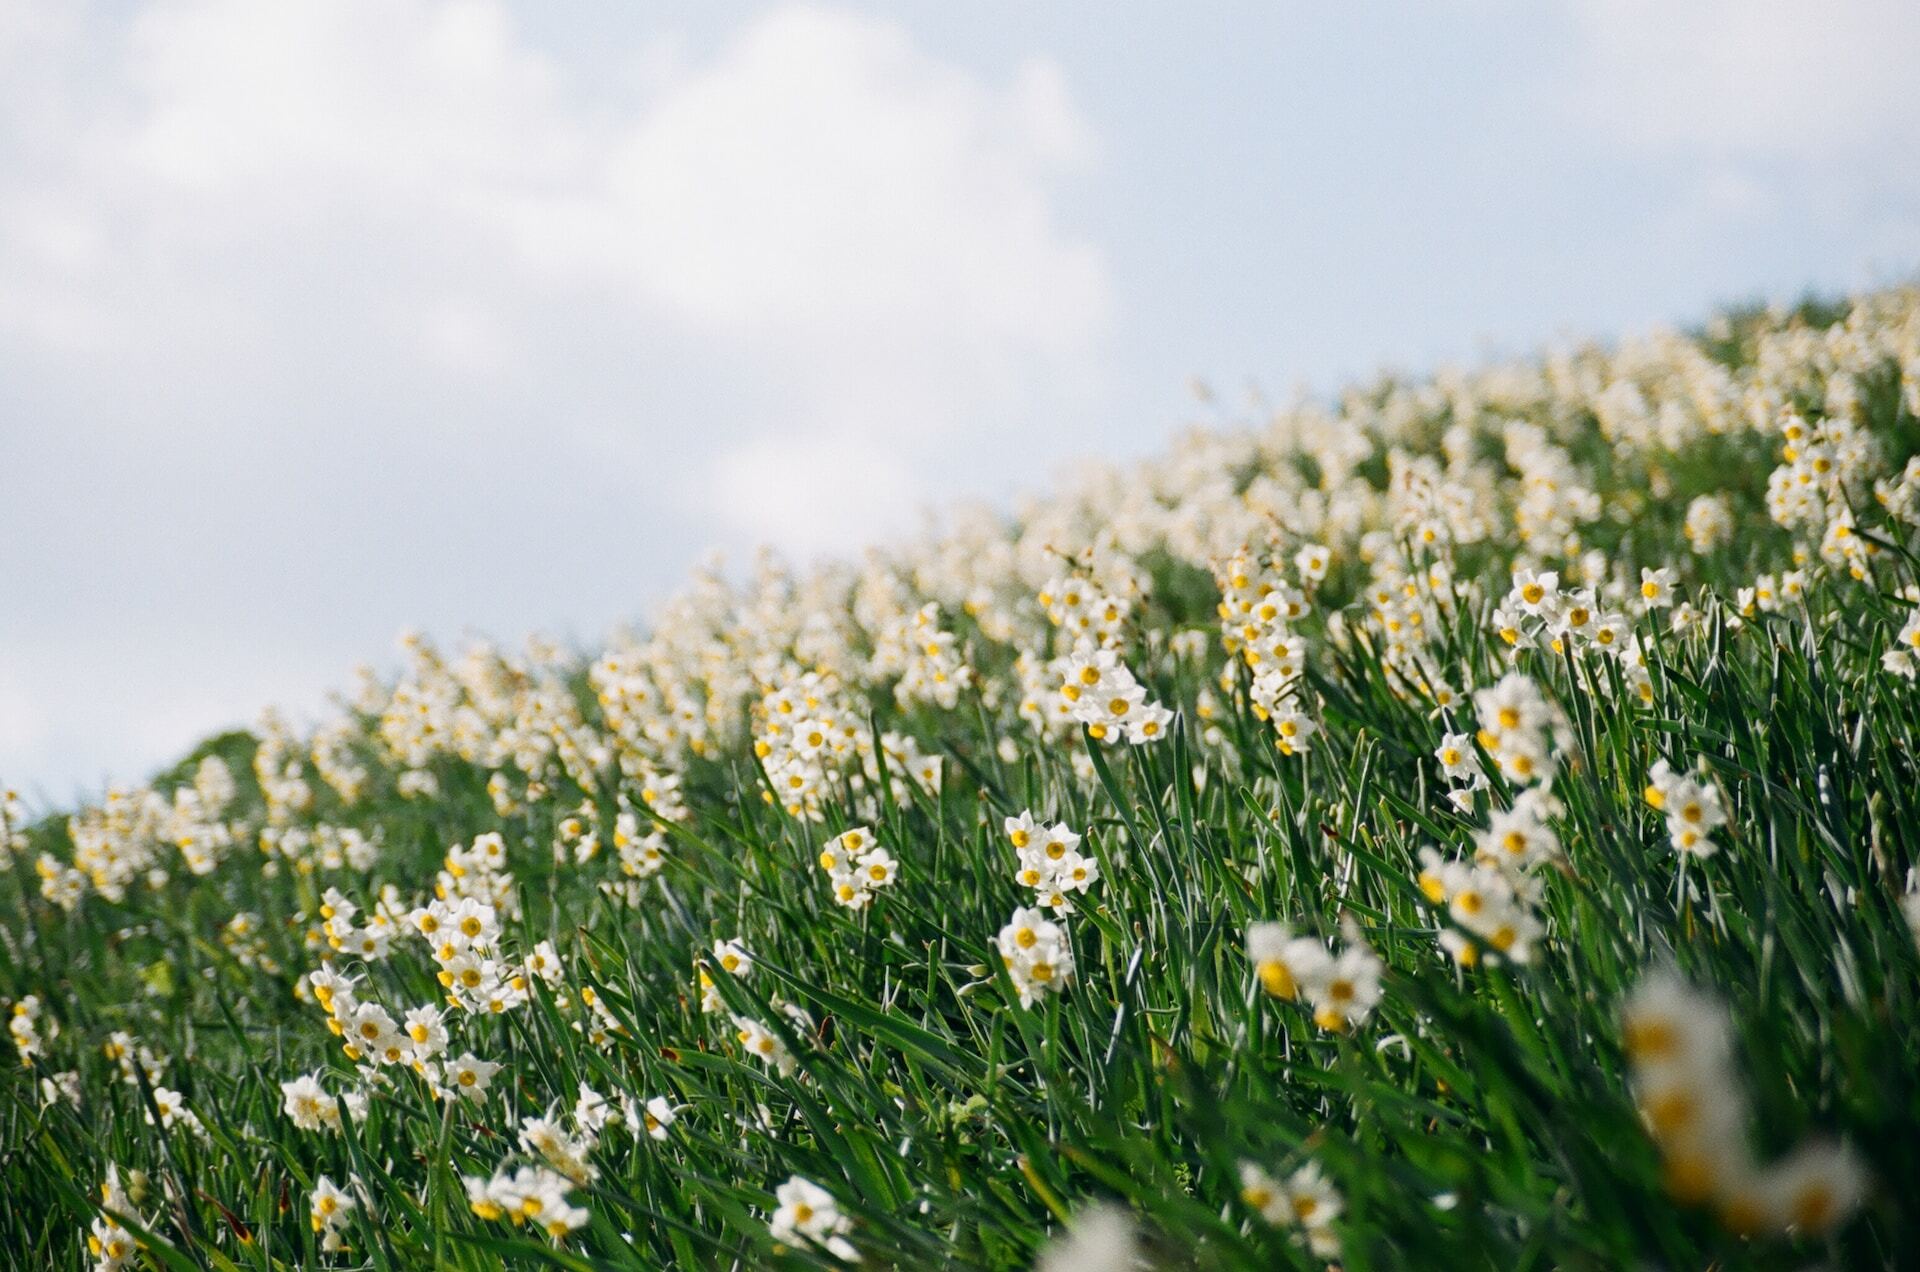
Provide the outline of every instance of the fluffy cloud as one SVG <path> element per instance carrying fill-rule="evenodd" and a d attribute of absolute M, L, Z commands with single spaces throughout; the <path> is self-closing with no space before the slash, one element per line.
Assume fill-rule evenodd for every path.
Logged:
<path fill-rule="evenodd" d="M 1732 155 L 1839 161 L 1892 149 L 1908 154 L 1920 143 L 1920 107 L 1910 90 L 1915 55 L 1920 53 L 1920 7 L 1901 0 L 1830 0 L 1815 5 L 1788 0 L 1717 0 L 1679 4 L 1656 0 L 1582 0 L 1571 7 L 1583 60 L 1578 88 L 1582 105 L 1594 122 L 1631 142 L 1650 146 L 1695 148 Z"/>
<path fill-rule="evenodd" d="M 1011 446 L 1092 416 L 1107 340 L 1109 285 L 1102 255 L 1057 216 L 1061 187 L 1094 150 L 1057 67 L 1043 58 L 988 76 L 931 57 L 891 21 L 809 6 L 772 7 L 740 22 L 710 48 L 671 32 L 587 67 L 542 47 L 499 0 L 150 0 L 132 5 L 0 0 L 0 412 L 9 460 L 0 539 L 30 547 L 1 567 L 0 653 L 42 724 L 140 693 L 133 663 L 61 636 L 181 623 L 167 691 L 178 736 L 102 749 L 100 761 L 124 772 L 231 720 L 230 669 L 274 641 L 299 665 L 349 665 L 403 624 L 587 630 L 640 607 L 708 543 L 771 536 L 796 552 L 843 548 L 902 521 L 924 494 L 1009 479 L 1021 461 Z M 36 750 L 9 733 L 0 769 L 20 776 Z"/>
<path fill-rule="evenodd" d="M 1920 169 L 1904 159 L 1920 149 L 1920 102 L 1911 91 L 1912 67 L 1920 52 L 1920 7 L 1900 0 L 1836 0 L 1814 5 L 1785 0 L 1716 0 L 1679 4 L 1650 0 L 1573 0 L 1559 7 L 1569 35 L 1566 60 L 1545 68 L 1538 81 L 1543 104 L 1618 156 L 1639 162 L 1651 187 L 1668 192 L 1666 205 L 1640 232 L 1649 242 L 1684 245 L 1696 259 L 1722 260 L 1733 236 L 1768 243 L 1779 262 L 1824 260 L 1824 285 L 1871 286 L 1909 276 L 1920 240 Z M 1727 270 L 1722 287 L 1754 286 L 1758 280 L 1741 283 Z"/>
<path fill-rule="evenodd" d="M 991 86 L 918 53 L 899 30 L 822 10 L 794 8 L 759 22 L 711 62 L 671 77 L 643 118 L 600 155 L 585 192 L 513 201 L 511 218 L 522 252 L 551 270 L 585 279 L 613 266 L 685 320 L 744 349 L 790 390 L 753 438 L 719 457 L 706 495 L 739 526 L 802 550 L 841 546 L 896 525 L 919 489 L 914 478 L 963 436 L 975 447 L 1022 404 L 1085 388 L 1108 313 L 1107 277 L 1098 251 L 1061 233 L 1051 208 L 1052 179 L 1087 160 L 1088 142 L 1054 66 L 1029 62 L 1008 85 Z M 798 518 L 767 509 L 808 503 L 834 510 Z"/>
<path fill-rule="evenodd" d="M 194 1 L 142 8 L 125 26 L 68 23 L 12 0 L 0 72 L 65 64 L 71 74 L 24 77 L 7 142 L 16 175 L 0 187 L 0 327 L 101 357 L 159 348 L 172 375 L 225 375 L 236 352 L 278 366 L 314 344 L 354 360 L 418 357 L 427 371 L 459 378 L 551 366 L 551 346 L 574 337 L 540 321 L 562 308 L 578 323 L 672 329 L 719 352 L 776 407 L 778 418 L 685 422 L 751 450 L 773 432 L 904 452 L 910 469 L 929 460 L 927 442 L 1088 384 L 1109 307 L 1101 254 L 1057 225 L 1052 184 L 1086 159 L 1090 146 L 1055 66 L 1035 60 L 998 85 L 927 57 L 894 25 L 821 8 L 781 8 L 748 24 L 708 61 L 652 59 L 657 79 L 596 98 L 516 34 L 502 6 L 482 0 Z M 724 486 L 696 506 L 739 512 Z"/>

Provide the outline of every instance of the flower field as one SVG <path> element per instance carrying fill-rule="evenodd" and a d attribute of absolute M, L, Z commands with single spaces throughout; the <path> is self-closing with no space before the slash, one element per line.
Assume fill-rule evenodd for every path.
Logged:
<path fill-rule="evenodd" d="M 1897 290 L 1460 373 L 1355 386 L 1339 398 L 1192 430 L 1148 463 L 1085 466 L 1008 512 L 956 511 L 923 538 L 805 572 L 768 559 L 737 579 L 707 573 L 604 648 L 445 649 L 411 638 L 398 676 L 364 675 L 312 731 L 277 718 L 209 741 L 151 784 L 60 811 L 7 798 L 0 826 L 0 980 L 15 1056 L 0 1084 L 0 1245 L 19 1266 L 122 1268 L 1491 1268 L 1920 1267 L 1920 561 L 1920 291 Z"/>

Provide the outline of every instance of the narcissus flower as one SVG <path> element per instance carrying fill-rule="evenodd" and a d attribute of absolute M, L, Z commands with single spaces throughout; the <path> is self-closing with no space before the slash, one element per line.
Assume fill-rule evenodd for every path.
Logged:
<path fill-rule="evenodd" d="M 1326 1260 L 1338 1257 L 1340 1245 L 1332 1226 L 1344 1210 L 1344 1201 L 1316 1162 L 1307 1162 L 1281 1182 L 1255 1162 L 1242 1161 L 1239 1166 L 1241 1202 L 1271 1225 L 1293 1228 L 1315 1255 Z"/>
<path fill-rule="evenodd" d="M 1075 974 L 1075 961 L 1064 929 L 1035 908 L 1019 908 L 1000 932 L 995 944 L 1022 1006 L 1031 1008 L 1044 995 L 1062 993 Z"/>
<path fill-rule="evenodd" d="M 1648 976 L 1627 1000 L 1622 1012 L 1622 1042 L 1629 1062 L 1635 1098 L 1650 1136 L 1661 1150 L 1667 1190 L 1682 1203 L 1712 1206 L 1726 1226 L 1743 1237 L 1775 1233 L 1821 1234 L 1843 1223 L 1863 1202 L 1868 1177 L 1857 1155 L 1842 1143 L 1819 1139 L 1808 1140 L 1772 1164 L 1758 1163 L 1748 1136 L 1749 1106 L 1735 1062 L 1732 1031 L 1720 1000 L 1665 971 Z"/>
<path fill-rule="evenodd" d="M 358 1205 L 355 1196 L 334 1184 L 328 1176 L 321 1174 L 316 1180 L 310 1197 L 310 1218 L 313 1231 L 321 1237 L 321 1250 L 330 1254 L 345 1250 L 344 1232 L 350 1213 Z"/>
<path fill-rule="evenodd" d="M 816 1247 L 845 1262 L 859 1261 L 858 1252 L 844 1235 L 852 1230 L 851 1220 L 841 1213 L 833 1196 L 818 1185 L 795 1174 L 776 1190 L 777 1207 L 769 1221 L 769 1229 L 776 1242 L 797 1247 Z"/>

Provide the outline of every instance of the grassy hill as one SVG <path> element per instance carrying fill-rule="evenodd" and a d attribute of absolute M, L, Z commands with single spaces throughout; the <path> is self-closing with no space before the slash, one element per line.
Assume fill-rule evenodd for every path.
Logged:
<path fill-rule="evenodd" d="M 701 575 L 635 635 L 596 651 L 410 648 L 397 681 L 366 677 L 312 733 L 277 720 L 212 741 L 158 781 L 68 814 L 4 806 L 0 978 L 19 1061 L 0 1080 L 0 1245 L 24 1266 L 280 1268 L 687 1267 L 1126 1268 L 1537 1268 L 1920 1266 L 1920 932 L 1916 536 L 1920 504 L 1920 292 L 1901 290 L 1433 379 L 1357 386 L 1338 401 L 1187 435 L 1147 464 L 1089 467 L 1007 517 L 957 516 L 937 535 L 807 574 L 766 560 L 744 584 Z"/>

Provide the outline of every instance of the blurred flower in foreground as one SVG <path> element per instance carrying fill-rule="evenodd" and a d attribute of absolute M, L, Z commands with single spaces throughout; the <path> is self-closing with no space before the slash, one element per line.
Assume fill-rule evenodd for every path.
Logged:
<path fill-rule="evenodd" d="M 1648 976 L 1629 998 L 1623 1013 L 1623 1042 L 1631 1068 L 1635 1097 L 1645 1124 L 1662 1153 L 1666 1188 L 1679 1202 L 1712 1205 L 1728 1228 L 1743 1236 L 1775 1234 L 1819 1235 L 1842 1224 L 1863 1201 L 1868 1176 L 1855 1154 L 1845 1144 L 1813 1139 L 1768 1166 L 1756 1163 L 1747 1132 L 1749 1116 L 1746 1093 L 1734 1065 L 1732 1033 L 1724 1006 L 1715 996 L 1691 986 L 1669 970 Z"/>
<path fill-rule="evenodd" d="M 1085 1209 L 1073 1219 L 1066 1233 L 1054 1238 L 1042 1252 L 1034 1267 L 1034 1272 L 1130 1272 L 1146 1266 L 1133 1219 L 1127 1212 L 1116 1206 L 1100 1203 Z"/>

